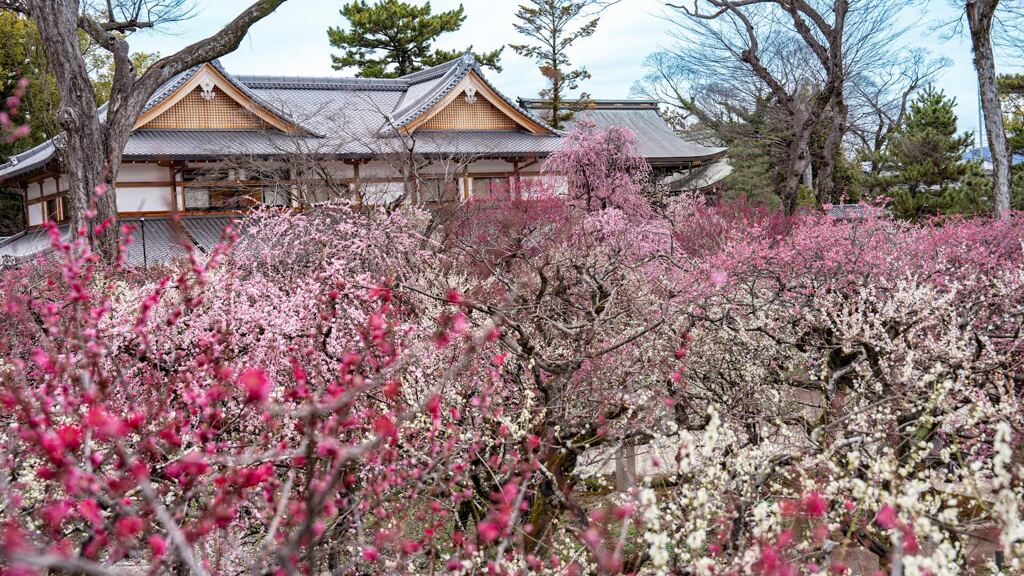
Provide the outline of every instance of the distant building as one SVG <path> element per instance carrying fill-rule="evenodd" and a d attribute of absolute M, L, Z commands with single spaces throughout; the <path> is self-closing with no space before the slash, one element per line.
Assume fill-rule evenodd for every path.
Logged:
<path fill-rule="evenodd" d="M 118 210 L 122 219 L 165 218 L 174 212 L 189 216 L 228 214 L 256 204 L 300 208 L 341 195 L 370 206 L 402 200 L 420 204 L 459 201 L 539 176 L 542 160 L 561 145 L 565 133 L 553 130 L 535 115 L 537 101 L 515 101 L 499 92 L 484 76 L 478 64 L 469 56 L 396 79 L 232 76 L 217 62 L 197 66 L 175 77 L 155 93 L 140 116 L 127 145 L 116 188 Z M 700 146 L 679 138 L 659 115 L 656 102 L 600 101 L 583 113 L 601 126 L 621 125 L 634 130 L 639 148 L 654 168 L 672 173 L 686 171 L 723 157 L 725 149 Z M 12 158 L 0 167 L 0 186 L 21 191 L 25 201 L 25 220 L 31 230 L 48 220 L 63 222 L 70 217 L 65 197 L 68 180 L 61 170 L 59 137 Z"/>

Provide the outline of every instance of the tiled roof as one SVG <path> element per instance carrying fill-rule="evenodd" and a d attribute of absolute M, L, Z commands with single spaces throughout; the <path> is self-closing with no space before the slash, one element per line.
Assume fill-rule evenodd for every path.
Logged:
<path fill-rule="evenodd" d="M 6 163 L 0 165 L 0 179 L 9 178 L 29 171 L 47 163 L 55 156 L 56 152 L 55 139 L 52 139 L 36 146 L 22 153 L 10 157 Z"/>
<path fill-rule="evenodd" d="M 124 152 L 127 159 L 198 159 L 240 155 L 262 157 L 311 152 L 328 156 L 364 158 L 405 151 L 409 138 L 414 139 L 416 152 L 428 155 L 543 156 L 557 149 L 564 133 L 552 130 L 549 134 L 532 134 L 525 131 L 421 132 L 399 137 L 395 130 L 404 127 L 440 101 L 472 71 L 510 105 L 543 126 L 543 121 L 529 109 L 538 101 L 513 102 L 490 84 L 470 55 L 396 79 L 259 76 L 230 76 L 217 61 L 211 64 L 235 86 L 260 105 L 305 130 L 307 134 L 293 135 L 270 131 L 194 130 L 138 130 L 132 134 Z M 599 105 L 578 115 L 591 118 L 598 126 L 623 125 L 636 133 L 640 150 L 653 164 L 717 159 L 724 154 L 724 149 L 705 147 L 680 139 L 659 115 L 656 103 L 631 101 L 598 101 Z M 52 141 L 17 156 L 0 167 L 0 181 L 48 163 L 56 156 Z M 172 78 L 148 101 L 147 110 L 170 96 L 201 68 L 195 67 Z"/>
<path fill-rule="evenodd" d="M 684 140 L 668 125 L 660 114 L 657 102 L 651 101 L 617 100 L 595 100 L 587 103 L 586 107 L 578 112 L 566 124 L 566 129 L 570 131 L 579 119 L 585 118 L 593 122 L 598 128 L 606 128 L 616 126 L 630 129 L 636 135 L 639 152 L 653 164 L 664 163 L 673 163 L 684 160 L 691 161 L 710 161 L 723 157 L 727 149 L 707 147 Z M 538 109 L 543 107 L 545 101 L 537 100 L 523 100 L 519 102 L 527 108 Z"/>
<path fill-rule="evenodd" d="M 28 231 L 0 247 L 0 266 L 13 266 L 50 252 L 52 248 L 49 232 L 42 229 Z M 58 228 L 63 239 L 68 239 L 69 228 L 66 224 Z"/>
<path fill-rule="evenodd" d="M 139 130 L 130 138 L 125 154 L 137 159 L 157 159 L 171 157 L 182 159 L 202 159 L 212 157 L 251 157 L 258 158 L 289 155 L 299 152 L 329 157 L 362 159 L 402 152 L 407 144 L 414 141 L 417 153 L 426 156 L 499 156 L 504 154 L 531 155 L 545 155 L 558 149 L 562 138 L 511 131 L 472 131 L 455 134 L 440 132 L 424 132 L 405 137 L 376 137 L 364 139 L 343 137 L 323 139 L 256 131 Z"/>
<path fill-rule="evenodd" d="M 180 226 L 168 218 L 121 219 L 121 223 L 135 226 L 133 234 L 134 242 L 128 246 L 125 255 L 125 263 L 131 266 L 148 266 L 165 263 L 187 255 L 186 247 L 207 255 L 214 246 L 220 242 L 223 229 L 239 219 L 231 216 L 190 216 L 181 219 Z"/>
<path fill-rule="evenodd" d="M 218 216 L 190 216 L 182 218 L 180 226 L 167 217 L 143 218 L 122 218 L 119 223 L 134 226 L 133 241 L 124 252 L 126 265 L 137 267 L 158 265 L 187 255 L 186 246 L 206 255 L 221 239 L 221 235 L 227 225 L 238 221 L 240 217 Z M 53 252 L 48 232 L 42 228 L 24 233 L 11 241 L 0 243 L 0 266 L 14 266 Z M 69 231 L 68 225 L 61 225 L 59 229 L 63 238 L 67 239 Z"/>
<path fill-rule="evenodd" d="M 852 221 L 863 220 L 872 217 L 888 216 L 890 211 L 886 208 L 860 203 L 855 204 L 832 204 L 824 206 L 825 213 L 830 217 L 836 220 L 845 221 Z"/>

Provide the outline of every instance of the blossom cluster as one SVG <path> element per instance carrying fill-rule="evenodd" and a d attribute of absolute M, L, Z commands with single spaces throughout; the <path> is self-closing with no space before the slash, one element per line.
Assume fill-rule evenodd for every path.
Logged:
<path fill-rule="evenodd" d="M 102 575 L 134 569 L 151 573 L 758 574 L 1009 574 L 1024 571 L 1024 414 L 1021 409 L 1024 311 L 1024 220 L 956 220 L 909 225 L 880 216 L 843 222 L 812 214 L 789 219 L 736 207 L 709 206 L 693 195 L 652 203 L 650 176 L 625 132 L 582 127 L 548 167 L 566 178 L 566 194 L 540 184 L 469 202 L 438 228 L 417 210 L 360 211 L 341 203 L 301 212 L 259 210 L 229 229 L 215 249 L 146 272 L 107 265 L 91 252 L 84 232 L 68 240 L 50 228 L 56 257 L 4 272 L 0 377 L 0 571 L 17 575 L 53 570 Z M 637 484 L 609 488 L 600 463 L 628 445 L 644 456 Z"/>

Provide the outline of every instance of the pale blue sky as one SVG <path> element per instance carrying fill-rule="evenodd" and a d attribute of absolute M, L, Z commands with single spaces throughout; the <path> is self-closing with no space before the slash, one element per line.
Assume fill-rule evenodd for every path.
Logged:
<path fill-rule="evenodd" d="M 331 68 L 331 48 L 327 40 L 326 28 L 344 23 L 339 13 L 343 0 L 289 0 L 272 15 L 254 26 L 237 51 L 221 60 L 229 71 L 236 73 L 282 75 L 346 75 Z M 595 35 L 578 43 L 572 50 L 573 62 L 586 66 L 594 76 L 582 86 L 596 98 L 628 98 L 631 85 L 643 74 L 642 63 L 646 55 L 672 44 L 673 25 L 660 16 L 665 14 L 664 2 L 656 0 L 623 0 L 605 12 Z M 969 45 L 964 38 L 943 39 L 944 34 L 932 28 L 935 23 L 956 18 L 945 0 L 932 0 L 923 8 L 910 8 L 904 14 L 907 24 L 915 26 L 906 39 L 907 44 L 926 48 L 935 54 L 951 58 L 955 64 L 938 80 L 938 86 L 958 99 L 961 129 L 975 131 L 977 124 L 977 92 Z M 518 2 L 505 0 L 462 0 L 468 18 L 461 31 L 441 37 L 440 47 L 460 49 L 472 44 L 478 51 L 523 41 L 512 26 Z M 213 33 L 252 0 L 197 0 L 196 17 L 163 31 L 140 34 L 131 38 L 132 49 L 170 53 L 190 42 Z M 502 59 L 504 70 L 501 74 L 490 73 L 489 77 L 499 88 L 512 97 L 533 97 L 542 86 L 542 79 L 534 64 L 506 49 Z M 460 0 L 433 0 L 435 12 L 459 6 Z"/>

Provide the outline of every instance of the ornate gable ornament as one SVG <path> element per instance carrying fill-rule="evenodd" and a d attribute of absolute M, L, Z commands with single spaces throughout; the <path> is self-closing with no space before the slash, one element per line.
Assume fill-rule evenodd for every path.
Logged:
<path fill-rule="evenodd" d="M 215 83 L 210 77 L 204 77 L 200 82 L 198 87 L 202 90 L 200 95 L 203 99 L 208 101 L 213 99 L 215 95 L 214 91 Z"/>
<path fill-rule="evenodd" d="M 136 122 L 134 129 L 209 129 L 276 130 L 290 134 L 306 134 L 303 129 L 254 100 L 250 93 L 243 91 L 209 62 L 199 68 L 195 73 L 160 101 L 142 114 Z"/>
<path fill-rule="evenodd" d="M 498 93 L 473 69 L 433 106 L 405 125 L 404 132 L 410 133 L 416 130 L 463 131 L 525 131 L 535 134 L 552 134 L 550 129 L 519 109 Z"/>

